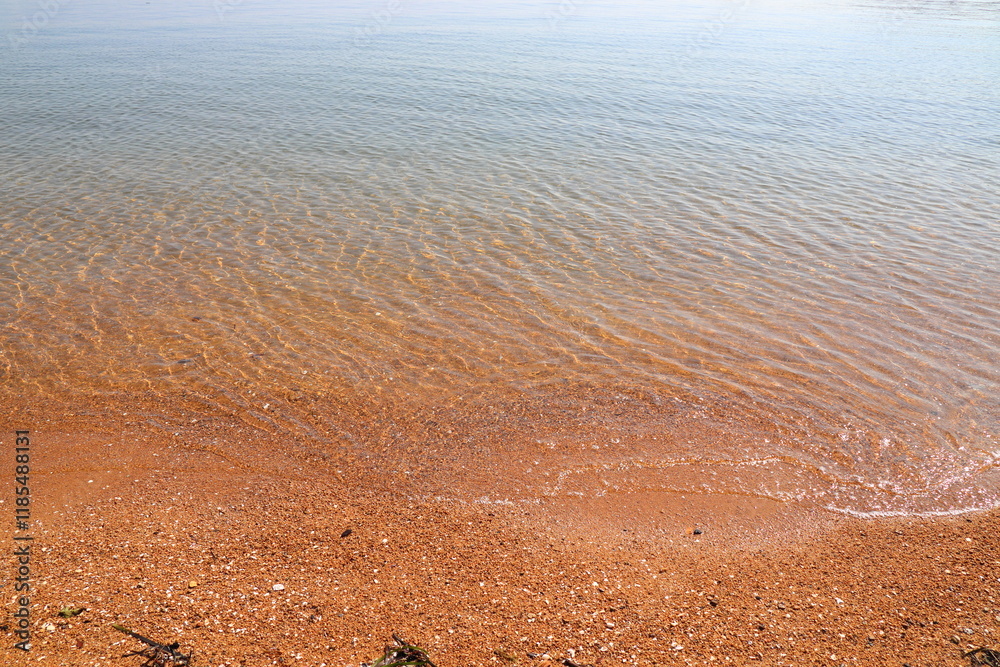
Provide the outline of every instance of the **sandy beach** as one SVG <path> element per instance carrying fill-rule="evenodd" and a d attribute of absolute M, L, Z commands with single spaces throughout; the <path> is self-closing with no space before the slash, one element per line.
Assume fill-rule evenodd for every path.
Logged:
<path fill-rule="evenodd" d="M 1000 646 L 1000 172 L 997 2 L 680 0 L 676 2 L 205 0 L 35 0 L 0 4 L 0 553 L 0 667 L 140 667 L 143 638 L 191 656 L 190 667 L 372 667 L 396 636 L 424 650 L 436 667 L 581 667 L 701 665 L 959 667 Z"/>
<path fill-rule="evenodd" d="M 60 428 L 32 429 L 37 461 L 33 470 L 32 648 L 28 656 L 5 645 L 3 663 L 84 666 L 141 664 L 137 657 L 121 657 L 143 646 L 111 628 L 113 622 L 194 653 L 196 665 L 357 665 L 378 658 L 394 633 L 425 649 L 439 667 L 475 665 L 665 665 L 748 664 L 781 665 L 961 665 L 963 651 L 996 644 L 1000 621 L 997 513 L 942 518 L 859 520 L 776 503 L 769 505 L 722 498 L 630 496 L 610 502 L 489 504 L 421 496 L 385 478 L 319 475 L 292 453 L 269 450 L 266 442 L 243 436 L 241 460 L 225 457 L 225 435 L 196 444 L 151 436 L 126 423 L 67 418 Z M 58 616 L 66 608 L 86 610 L 70 619 Z"/>

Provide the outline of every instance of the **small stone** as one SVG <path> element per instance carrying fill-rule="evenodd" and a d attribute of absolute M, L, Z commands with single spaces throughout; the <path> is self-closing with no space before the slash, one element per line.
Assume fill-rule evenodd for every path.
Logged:
<path fill-rule="evenodd" d="M 950 640 L 952 643 L 957 645 L 961 643 L 961 640 L 959 636 L 955 635 L 950 638 Z"/>
<path fill-rule="evenodd" d="M 194 588 L 198 586 L 200 584 L 196 581 L 194 580 L 190 580 L 188 584 L 188 588 Z"/>
<path fill-rule="evenodd" d="M 693 531 L 693 534 L 696 535 L 700 535 L 704 532 L 701 529 L 697 528 L 696 527 Z"/>
<path fill-rule="evenodd" d="M 285 590 L 285 589 L 284 585 L 279 583 L 280 584 L 275 584 L 272 586 L 272 590 L 275 591 L 281 591 Z"/>
<path fill-rule="evenodd" d="M 971 635 L 975 633 L 974 629 L 970 628 L 964 628 L 960 631 L 967 635 Z"/>
<path fill-rule="evenodd" d="M 348 528 L 342 532 L 340 536 L 341 538 L 345 538 L 351 535 L 353 531 L 351 530 L 353 529 Z"/>
<path fill-rule="evenodd" d="M 56 630 L 56 626 L 50 623 L 46 623 L 41 627 L 45 630 L 49 632 L 55 632 Z"/>

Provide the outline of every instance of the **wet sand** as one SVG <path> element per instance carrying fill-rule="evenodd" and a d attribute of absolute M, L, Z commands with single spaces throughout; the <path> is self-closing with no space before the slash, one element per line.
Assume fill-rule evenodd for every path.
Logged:
<path fill-rule="evenodd" d="M 964 665 L 963 650 L 1000 644 L 1000 542 L 996 512 L 943 518 L 860 520 L 787 504 L 729 497 L 648 494 L 579 502 L 572 500 L 485 504 L 421 493 L 413 482 L 342 467 L 337 474 L 318 473 L 294 446 L 282 447 L 265 433 L 212 425 L 194 442 L 155 432 L 143 424 L 97 416 L 53 415 L 47 424 L 39 411 L 21 411 L 35 442 L 32 494 L 34 505 L 32 649 L 28 656 L 4 646 L 2 664 L 127 665 L 142 661 L 121 656 L 142 646 L 111 628 L 113 622 L 194 652 L 197 665 L 355 665 L 378 658 L 393 632 L 425 649 L 437 665 L 543 665 L 569 658 L 574 664 Z M 81 615 L 65 620 L 57 615 L 65 607 L 86 607 Z M 5 465 L 15 427 L 12 423 L 3 436 Z"/>

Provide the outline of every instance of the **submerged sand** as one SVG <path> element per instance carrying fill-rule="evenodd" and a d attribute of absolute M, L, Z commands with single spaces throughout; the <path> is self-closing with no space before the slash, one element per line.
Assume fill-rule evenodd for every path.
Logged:
<path fill-rule="evenodd" d="M 345 470 L 323 475 L 269 442 L 247 438 L 237 459 L 208 437 L 195 446 L 118 422 L 78 429 L 65 419 L 57 428 L 41 424 L 31 431 L 37 447 L 33 472 L 34 526 L 32 649 L 28 655 L 12 649 L 13 634 L 0 654 L 1 663 L 83 666 L 142 664 L 126 654 L 142 645 L 111 628 L 113 622 L 193 652 L 198 665 L 357 665 L 377 658 L 394 633 L 424 648 L 438 666 L 575 664 L 612 665 L 760 664 L 773 665 L 961 665 L 964 650 L 1000 644 L 1000 542 L 996 512 L 937 518 L 856 519 L 793 506 L 740 499 L 647 495 L 586 503 L 566 500 L 488 504 L 421 492 L 410 483 Z M 71 619 L 57 615 L 67 607 L 86 610 Z"/>

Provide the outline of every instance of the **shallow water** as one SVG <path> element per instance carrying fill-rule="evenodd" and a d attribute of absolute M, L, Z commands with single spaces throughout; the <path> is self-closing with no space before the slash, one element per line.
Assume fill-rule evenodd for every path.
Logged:
<path fill-rule="evenodd" d="M 993 2 L 714 2 L 606 4 L 596 2 L 362 3 L 330 9 L 321 3 L 224 2 L 116 3 L 79 0 L 46 5 L 13 2 L 0 11 L 3 53 L 0 68 L 0 375 L 6 392 L 27 401 L 84 401 L 110 412 L 140 393 L 159 402 L 150 428 L 174 428 L 193 409 L 250 423 L 335 454 L 341 449 L 382 470 L 433 475 L 495 499 L 673 490 L 803 500 L 854 513 L 943 512 L 996 506 L 1000 485 L 1000 140 L 1000 13 Z"/>

